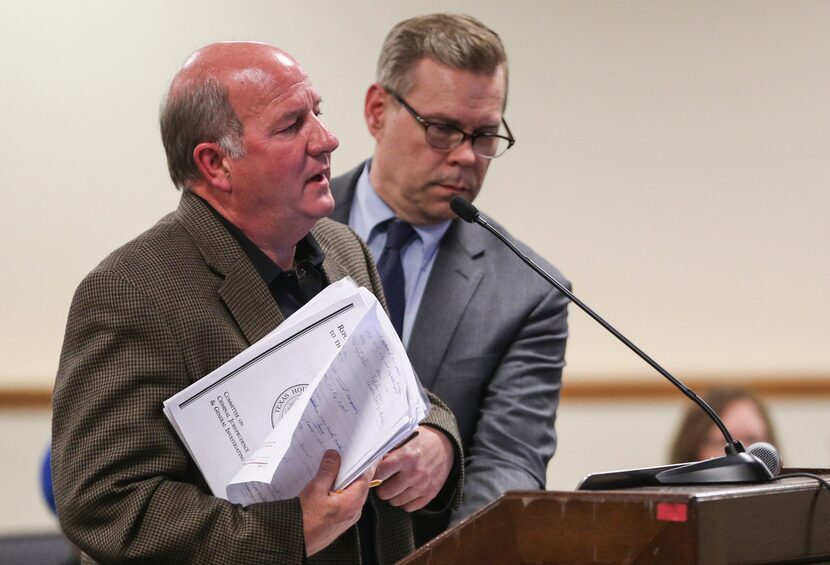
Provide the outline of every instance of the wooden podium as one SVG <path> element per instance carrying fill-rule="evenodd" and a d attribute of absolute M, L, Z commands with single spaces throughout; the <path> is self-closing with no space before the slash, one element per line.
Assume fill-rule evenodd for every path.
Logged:
<path fill-rule="evenodd" d="M 764 484 L 672 487 L 645 487 L 621 491 L 509 492 L 400 562 L 407 564 L 493 564 L 636 563 L 707 564 L 734 563 L 830 563 L 830 493 L 814 480 L 803 478 L 789 478 Z M 830 481 L 830 470 L 805 470 L 821 476 Z"/>

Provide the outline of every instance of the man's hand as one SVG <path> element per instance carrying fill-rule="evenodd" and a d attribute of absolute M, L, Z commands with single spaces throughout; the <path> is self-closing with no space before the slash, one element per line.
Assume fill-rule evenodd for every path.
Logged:
<path fill-rule="evenodd" d="M 303 528 L 307 555 L 311 556 L 327 546 L 359 520 L 363 505 L 367 497 L 369 489 L 368 483 L 373 471 L 369 470 L 342 491 L 334 492 L 332 490 L 340 465 L 340 456 L 336 451 L 327 450 L 322 458 L 317 475 L 309 482 L 299 495 L 303 518 Z"/>
<path fill-rule="evenodd" d="M 384 481 L 375 490 L 378 497 L 396 507 L 400 507 L 409 513 L 423 508 L 436 496 L 443 486 L 452 468 L 454 457 L 454 449 L 449 439 L 439 430 L 426 426 L 419 426 L 419 432 L 417 436 L 387 454 L 381 462 L 372 479 Z"/>

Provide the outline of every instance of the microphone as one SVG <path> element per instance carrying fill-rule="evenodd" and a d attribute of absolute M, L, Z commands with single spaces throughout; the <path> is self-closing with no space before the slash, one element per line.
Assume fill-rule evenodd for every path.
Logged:
<path fill-rule="evenodd" d="M 747 453 L 751 454 L 763 462 L 774 476 L 778 476 L 782 469 L 782 461 L 778 450 L 771 444 L 767 442 L 755 442 L 747 448 Z"/>
<path fill-rule="evenodd" d="M 476 207 L 470 202 L 459 196 L 454 196 L 450 203 L 450 207 L 455 214 L 468 223 L 474 223 L 478 221 L 480 217 L 480 215 Z"/>
<path fill-rule="evenodd" d="M 717 426 L 726 441 L 725 456 L 700 462 L 593 474 L 585 478 L 577 488 L 583 490 L 613 489 L 652 485 L 751 482 L 760 482 L 771 480 L 774 474 L 755 453 L 747 453 L 740 441 L 735 441 L 723 422 L 713 409 L 695 393 L 672 375 L 578 298 L 562 284 L 551 276 L 520 250 L 503 234 L 484 219 L 473 204 L 459 196 L 455 196 L 449 204 L 453 212 L 466 222 L 479 224 L 499 239 L 532 269 L 664 377 L 701 408 Z"/>

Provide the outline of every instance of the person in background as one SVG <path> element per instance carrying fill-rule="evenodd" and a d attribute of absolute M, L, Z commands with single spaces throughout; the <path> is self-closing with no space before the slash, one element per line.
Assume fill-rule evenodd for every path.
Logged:
<path fill-rule="evenodd" d="M 280 49 L 260 43 L 234 42 L 209 45 L 194 53 L 175 76 L 161 112 L 161 130 L 172 180 L 182 191 L 179 208 L 134 240 L 112 253 L 82 281 L 72 301 L 53 397 L 52 460 L 54 491 L 60 522 L 67 536 L 91 558 L 104 563 L 393 563 L 414 549 L 410 512 L 426 507 L 439 511 L 459 502 L 463 473 L 460 440 L 452 413 L 431 394 L 432 409 L 413 440 L 389 453 L 375 471 L 401 492 L 382 500 L 369 491 L 370 471 L 341 491 L 331 492 L 340 465 L 339 453 L 329 450 L 298 497 L 242 507 L 214 496 L 162 411 L 162 402 L 258 341 L 328 284 L 348 275 L 383 299 L 381 285 L 366 247 L 348 228 L 324 218 L 334 206 L 329 187 L 330 156 L 339 142 L 320 120 L 321 99 L 298 61 Z"/>
<path fill-rule="evenodd" d="M 741 441 L 746 448 L 757 442 L 767 442 L 779 448 L 774 428 L 766 407 L 760 399 L 748 389 L 740 387 L 716 387 L 708 390 L 701 397 L 720 417 L 735 440 Z M 679 427 L 670 452 L 670 463 L 682 463 L 702 460 L 725 455 L 724 448 L 726 442 L 720 431 L 704 411 L 695 405 L 690 405 Z"/>
<path fill-rule="evenodd" d="M 336 207 L 331 217 L 352 227 L 367 243 L 378 265 L 392 317 L 421 382 L 445 401 L 458 419 L 465 457 L 465 483 L 461 508 L 452 514 L 416 516 L 416 535 L 419 545 L 510 490 L 544 489 L 547 465 L 557 447 L 554 423 L 559 397 L 567 335 L 567 298 L 551 287 L 487 231 L 456 218 L 448 203 L 455 195 L 473 201 L 480 192 L 488 167 L 516 142 L 505 118 L 509 66 L 500 36 L 470 15 L 432 14 L 406 20 L 394 26 L 381 46 L 375 82 L 367 88 L 363 116 L 375 144 L 373 157 L 331 183 Z M 525 245 L 518 246 L 564 285 L 569 285 L 560 272 Z M 523 187 L 504 187 L 519 197 Z M 390 495 L 385 484 L 378 489 L 380 497 Z"/>

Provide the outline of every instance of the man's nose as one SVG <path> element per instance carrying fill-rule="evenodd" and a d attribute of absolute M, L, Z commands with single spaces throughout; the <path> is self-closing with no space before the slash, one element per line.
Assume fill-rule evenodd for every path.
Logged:
<path fill-rule="evenodd" d="M 477 156 L 473 149 L 471 137 L 462 141 L 459 145 L 455 147 L 448 153 L 448 157 L 451 163 L 462 165 L 471 165 L 476 162 Z"/>
<path fill-rule="evenodd" d="M 315 117 L 316 122 L 315 129 L 309 142 L 309 153 L 313 155 L 324 153 L 332 153 L 339 145 L 339 141 L 336 135 L 325 126 L 319 118 Z"/>

